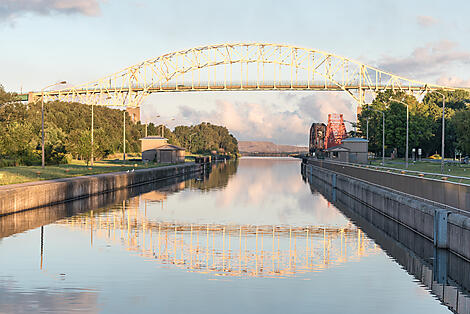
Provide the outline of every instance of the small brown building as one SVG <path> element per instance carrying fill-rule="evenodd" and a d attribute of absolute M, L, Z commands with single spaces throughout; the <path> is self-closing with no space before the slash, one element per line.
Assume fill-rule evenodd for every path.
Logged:
<path fill-rule="evenodd" d="M 339 161 L 343 162 L 356 163 L 360 163 L 364 164 L 368 162 L 368 140 L 361 138 L 348 138 L 343 140 L 341 144 L 330 148 L 326 150 L 329 158 Z"/>
<path fill-rule="evenodd" d="M 181 163 L 185 161 L 185 149 L 175 145 L 168 144 L 168 139 L 158 136 L 148 136 L 141 139 L 142 143 L 142 160 L 153 161 L 159 163 Z"/>

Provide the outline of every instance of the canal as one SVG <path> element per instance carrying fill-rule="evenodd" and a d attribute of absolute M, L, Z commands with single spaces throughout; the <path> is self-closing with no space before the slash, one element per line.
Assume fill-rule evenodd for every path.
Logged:
<path fill-rule="evenodd" d="M 335 205 L 328 190 L 310 183 L 300 172 L 300 160 L 286 158 L 243 158 L 237 161 L 216 164 L 210 173 L 141 188 L 74 205 L 69 204 L 7 216 L 0 218 L 0 313 L 63 313 L 67 312 L 92 313 L 374 313 L 449 313 L 449 307 L 400 261 L 413 257 L 413 267 L 432 270 L 433 256 L 417 257 L 405 247 L 381 234 Z M 462 305 L 467 301 L 466 290 L 456 284 L 445 288 L 460 294 Z M 469 269 L 466 263 L 460 268 Z"/>

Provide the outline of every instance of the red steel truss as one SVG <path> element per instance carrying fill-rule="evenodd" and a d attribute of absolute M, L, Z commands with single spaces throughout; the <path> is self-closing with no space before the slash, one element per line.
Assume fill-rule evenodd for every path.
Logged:
<path fill-rule="evenodd" d="M 343 114 L 328 114 L 328 122 L 326 130 L 325 143 L 325 148 L 327 149 L 341 144 L 343 139 L 346 138 L 346 130 L 343 118 Z"/>

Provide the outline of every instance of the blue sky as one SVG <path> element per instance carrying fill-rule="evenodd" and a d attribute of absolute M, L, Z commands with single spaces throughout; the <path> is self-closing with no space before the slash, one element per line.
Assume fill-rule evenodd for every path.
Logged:
<path fill-rule="evenodd" d="M 66 80 L 73 85 L 96 79 L 146 59 L 177 50 L 203 45 L 230 42 L 272 42 L 319 49 L 352 58 L 394 73 L 425 81 L 458 86 L 470 86 L 470 43 L 467 39 L 470 28 L 467 15 L 470 5 L 467 1 L 278 1 L 203 1 L 83 0 L 0 0 L 0 33 L 1 39 L 0 82 L 8 91 L 37 90 L 57 80 Z M 325 121 L 327 112 L 342 112 L 349 120 L 354 118 L 354 102 L 344 94 L 311 92 L 263 92 L 229 93 L 204 93 L 156 95 L 148 98 L 142 107 L 143 120 L 159 122 L 155 117 L 158 113 L 162 120 L 175 117 L 175 124 L 191 124 L 205 120 L 226 125 L 240 140 L 266 140 L 288 144 L 306 144 L 309 124 L 314 121 Z"/>

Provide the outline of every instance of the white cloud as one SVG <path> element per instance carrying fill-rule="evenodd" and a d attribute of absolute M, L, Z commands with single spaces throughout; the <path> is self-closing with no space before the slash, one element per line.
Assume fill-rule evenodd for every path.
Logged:
<path fill-rule="evenodd" d="M 71 14 L 80 14 L 88 16 L 95 16 L 101 13 L 99 2 L 99 0 L 2 0 L 0 3 L 0 21 L 5 20 L 10 21 L 24 14 L 29 13 L 44 15 L 49 15 L 54 13 Z"/>
<path fill-rule="evenodd" d="M 304 96 L 296 93 L 285 94 L 291 104 L 284 104 L 284 108 L 289 105 L 290 110 L 278 110 L 280 104 L 264 104 L 249 102 L 225 100 L 217 100 L 215 109 L 209 110 L 201 110 L 187 106 L 180 106 L 176 120 L 181 124 L 196 124 L 202 122 L 208 122 L 225 126 L 240 140 L 249 140 L 270 141 L 280 144 L 307 145 L 308 141 L 308 134 L 311 123 L 316 122 L 327 122 L 328 113 L 343 113 L 346 119 L 353 120 L 355 115 L 352 109 L 353 100 L 340 93 L 317 93 Z M 286 97 L 281 97 L 280 102 L 285 102 Z"/>
<path fill-rule="evenodd" d="M 440 75 L 451 66 L 460 65 L 468 65 L 470 62 L 470 52 L 459 50 L 457 43 L 445 40 L 428 44 L 417 48 L 408 56 L 400 58 L 388 56 L 384 56 L 378 63 L 378 68 L 395 74 L 412 76 L 412 78 L 424 80 L 430 77 Z"/>
<path fill-rule="evenodd" d="M 417 16 L 417 22 L 420 26 L 425 27 L 429 27 L 434 25 L 438 23 L 438 20 L 435 18 L 431 16 Z"/>
<path fill-rule="evenodd" d="M 465 80 L 454 76 L 450 76 L 442 75 L 437 81 L 437 82 L 439 85 L 455 87 L 465 87 L 470 88 L 470 79 Z"/>

